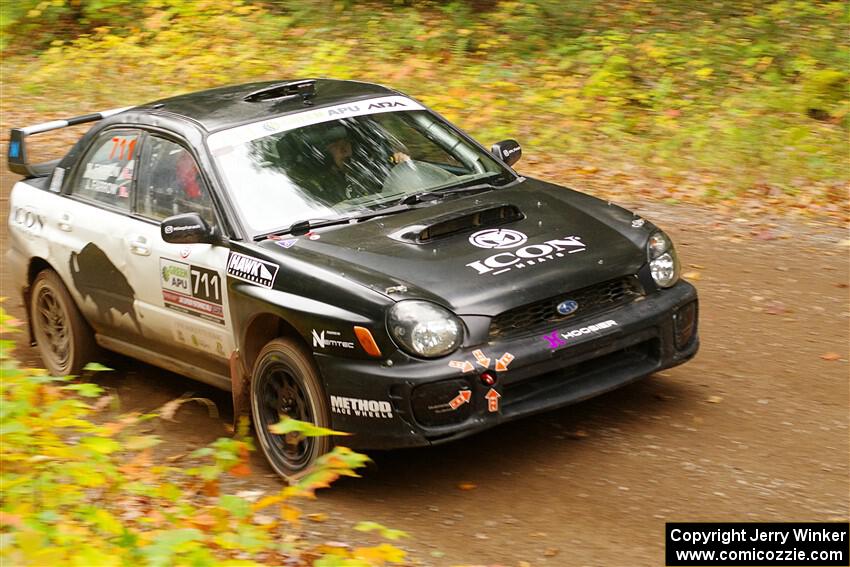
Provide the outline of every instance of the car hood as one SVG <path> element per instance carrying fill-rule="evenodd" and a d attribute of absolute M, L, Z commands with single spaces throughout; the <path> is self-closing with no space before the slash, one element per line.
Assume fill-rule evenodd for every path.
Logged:
<path fill-rule="evenodd" d="M 511 308 L 626 275 L 635 274 L 646 261 L 645 244 L 653 226 L 620 207 L 562 187 L 527 178 L 506 188 L 418 206 L 408 211 L 355 224 L 331 227 L 292 239 L 264 242 L 261 246 L 285 264 L 289 256 L 317 269 L 335 272 L 354 284 L 365 285 L 395 300 L 417 298 L 435 301 L 462 315 L 493 316 Z"/>

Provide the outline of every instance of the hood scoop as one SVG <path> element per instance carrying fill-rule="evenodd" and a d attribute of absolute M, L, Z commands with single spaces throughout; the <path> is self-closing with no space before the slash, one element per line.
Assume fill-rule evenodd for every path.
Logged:
<path fill-rule="evenodd" d="M 526 217 L 517 206 L 509 204 L 491 205 L 486 208 L 471 208 L 459 210 L 431 219 L 427 224 L 409 225 L 387 236 L 391 239 L 405 243 L 424 244 L 440 239 L 478 229 L 498 226 L 524 219 Z"/>

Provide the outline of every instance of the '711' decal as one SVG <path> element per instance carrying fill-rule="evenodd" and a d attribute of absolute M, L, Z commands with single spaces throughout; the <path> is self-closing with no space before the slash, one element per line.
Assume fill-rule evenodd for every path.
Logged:
<path fill-rule="evenodd" d="M 160 279 L 163 299 L 165 307 L 189 315 L 224 324 L 224 317 L 222 305 L 222 282 L 221 277 L 217 271 L 163 258 L 160 259 L 161 275 Z"/>

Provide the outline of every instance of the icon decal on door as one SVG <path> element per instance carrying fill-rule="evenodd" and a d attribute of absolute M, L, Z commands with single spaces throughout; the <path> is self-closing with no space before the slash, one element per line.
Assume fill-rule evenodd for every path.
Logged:
<path fill-rule="evenodd" d="M 222 280 L 216 271 L 161 257 L 160 261 L 161 275 L 160 280 L 164 305 L 167 308 L 224 325 L 224 316 L 221 297 L 222 289 Z"/>

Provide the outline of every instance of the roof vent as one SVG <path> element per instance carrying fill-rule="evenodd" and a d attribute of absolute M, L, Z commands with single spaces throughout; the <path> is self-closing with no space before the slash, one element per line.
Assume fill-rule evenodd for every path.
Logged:
<path fill-rule="evenodd" d="M 315 80 L 309 79 L 271 85 L 250 93 L 242 99 L 247 102 L 257 102 L 276 101 L 293 98 L 300 97 L 305 104 L 310 104 L 309 99 L 315 95 Z"/>

